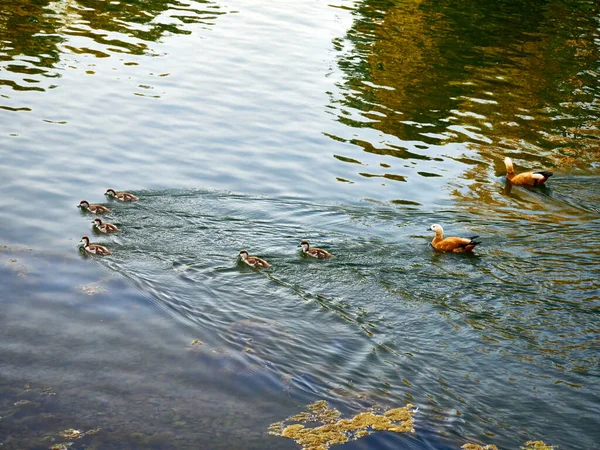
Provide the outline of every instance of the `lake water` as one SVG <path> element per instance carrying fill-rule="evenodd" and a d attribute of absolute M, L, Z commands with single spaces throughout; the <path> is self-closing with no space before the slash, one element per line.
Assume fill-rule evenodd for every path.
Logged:
<path fill-rule="evenodd" d="M 174 1 L 2 0 L 0 10 L 0 449 L 45 449 L 72 442 L 68 448 L 300 449 L 291 439 L 268 434 L 269 425 L 306 410 L 306 405 L 323 399 L 347 418 L 376 406 L 384 410 L 414 404 L 415 433 L 378 432 L 338 447 L 352 449 L 457 449 L 465 443 L 491 444 L 516 450 L 527 441 L 542 440 L 563 450 L 599 448 L 600 188 L 600 9 L 594 1 L 483 1 L 478 3 L 413 1 Z M 431 223 L 440 223 L 450 235 L 479 235 L 482 243 L 473 255 L 439 254 L 431 249 Z M 505 188 L 503 157 L 509 155 L 518 170 L 553 170 L 546 188 Z M 90 216 L 76 208 L 81 199 L 107 204 L 113 211 L 105 218 L 123 228 L 117 236 L 94 235 Z M 86 257 L 76 246 L 84 234 L 114 251 L 110 257 Z M 331 261 L 303 258 L 298 245 L 303 238 L 336 254 Z M 242 247 L 272 263 L 270 270 L 254 271 L 236 260 Z M 135 192 L 141 200 L 130 204 L 107 200 L 103 194 L 108 187 Z M 90 434 L 69 438 L 69 428 Z"/>

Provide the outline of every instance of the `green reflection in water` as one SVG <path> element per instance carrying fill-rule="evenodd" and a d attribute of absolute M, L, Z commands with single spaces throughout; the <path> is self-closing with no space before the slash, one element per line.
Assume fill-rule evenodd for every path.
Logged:
<path fill-rule="evenodd" d="M 172 34 L 190 34 L 199 27 L 212 26 L 219 15 L 226 13 L 219 5 L 209 1 L 199 0 L 188 2 L 157 0 L 150 1 L 138 0 L 119 1 L 65 0 L 51 1 L 5 0 L 0 9 L 0 67 L 7 71 L 0 79 L 0 87 L 6 86 L 19 91 L 42 91 L 56 86 L 44 79 L 60 77 L 62 70 L 80 65 L 74 55 L 88 55 L 98 58 L 108 58 L 119 54 L 130 55 L 158 55 L 152 48 L 152 44 Z M 28 109 L 0 105 L 3 109 L 16 110 Z"/>

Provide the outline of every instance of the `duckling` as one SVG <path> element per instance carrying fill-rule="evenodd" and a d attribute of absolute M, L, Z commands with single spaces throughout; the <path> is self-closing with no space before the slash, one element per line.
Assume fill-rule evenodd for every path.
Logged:
<path fill-rule="evenodd" d="M 511 158 L 507 157 L 504 160 L 507 171 L 506 177 L 508 181 L 514 185 L 522 185 L 539 186 L 544 184 L 554 173 L 548 171 L 536 172 L 526 172 L 516 175 L 515 176 L 513 165 Z"/>
<path fill-rule="evenodd" d="M 307 240 L 303 240 L 301 243 L 303 253 L 309 256 L 319 259 L 327 259 L 333 257 L 333 255 L 327 251 L 316 247 L 310 248 L 310 244 Z"/>
<path fill-rule="evenodd" d="M 95 218 L 92 222 L 92 223 L 97 230 L 103 233 L 107 233 L 120 232 L 119 228 L 113 224 L 104 222 L 99 218 Z"/>
<path fill-rule="evenodd" d="M 97 214 L 108 213 L 112 211 L 108 208 L 102 205 L 95 204 L 91 204 L 86 200 L 82 200 L 78 206 L 79 207 L 92 213 Z"/>
<path fill-rule="evenodd" d="M 241 250 L 239 254 L 242 261 L 249 266 L 253 268 L 266 268 L 272 266 L 267 261 L 255 256 L 249 256 L 248 251 L 246 250 Z"/>
<path fill-rule="evenodd" d="M 130 193 L 126 192 L 117 192 L 113 189 L 108 189 L 106 190 L 105 195 L 125 202 L 138 200 L 138 197 Z"/>
<path fill-rule="evenodd" d="M 427 231 L 433 231 L 437 234 L 430 244 L 437 250 L 457 253 L 464 252 L 472 252 L 476 245 L 482 243 L 474 240 L 480 236 L 473 236 L 468 238 L 454 237 L 449 237 L 444 239 L 442 226 L 438 224 L 433 224 Z"/>
<path fill-rule="evenodd" d="M 110 255 L 112 252 L 105 247 L 101 245 L 97 244 L 90 244 L 89 238 L 86 236 L 81 237 L 81 242 L 84 246 L 85 251 L 92 254 L 101 255 Z"/>

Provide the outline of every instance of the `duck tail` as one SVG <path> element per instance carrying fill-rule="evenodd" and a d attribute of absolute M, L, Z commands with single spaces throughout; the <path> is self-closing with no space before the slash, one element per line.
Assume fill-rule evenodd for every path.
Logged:
<path fill-rule="evenodd" d="M 546 180 L 552 176 L 553 176 L 553 172 L 546 171 L 542 171 L 540 172 L 536 172 L 534 173 L 539 174 L 543 176 Z"/>
<path fill-rule="evenodd" d="M 473 237 L 469 237 L 470 241 L 468 245 L 473 247 L 477 245 L 481 244 L 481 241 L 477 241 L 476 239 L 480 237 L 478 236 L 471 236 Z"/>

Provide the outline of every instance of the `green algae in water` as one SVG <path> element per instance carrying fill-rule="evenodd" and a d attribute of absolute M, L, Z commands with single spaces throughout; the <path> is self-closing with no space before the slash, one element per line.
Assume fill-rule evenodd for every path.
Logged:
<path fill-rule="evenodd" d="M 339 411 L 330 407 L 326 401 L 320 400 L 307 406 L 308 411 L 302 412 L 288 418 L 281 422 L 273 423 L 268 429 L 269 434 L 280 436 L 292 439 L 306 450 L 327 450 L 329 446 L 356 440 L 369 435 L 373 431 L 388 431 L 400 433 L 414 432 L 413 405 L 408 403 L 405 407 L 387 410 L 380 415 L 370 411 L 360 413 L 349 419 L 342 419 Z M 305 427 L 305 423 L 321 423 L 322 425 L 315 427 Z M 301 422 L 293 424 L 285 425 L 291 422 Z"/>

